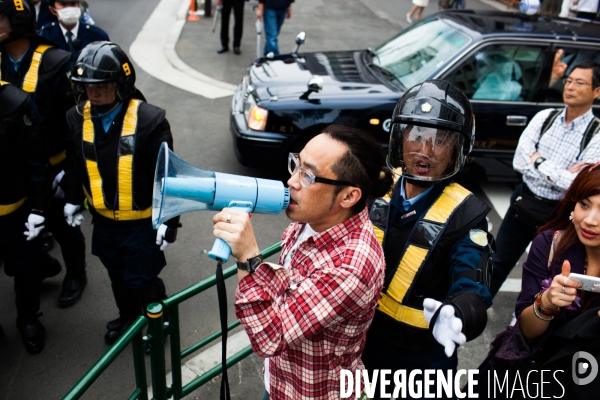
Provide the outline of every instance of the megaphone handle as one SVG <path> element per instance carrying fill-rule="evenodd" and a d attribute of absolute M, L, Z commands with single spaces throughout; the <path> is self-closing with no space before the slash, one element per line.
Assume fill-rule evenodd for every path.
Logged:
<path fill-rule="evenodd" d="M 215 241 L 211 250 L 208 254 L 209 257 L 215 260 L 219 259 L 223 262 L 227 262 L 231 253 L 231 249 L 229 245 L 221 238 L 217 238 Z M 248 202 L 240 201 L 233 201 L 229 203 L 229 208 L 236 208 L 244 210 L 246 213 L 250 213 L 253 209 L 252 204 Z"/>
<path fill-rule="evenodd" d="M 217 238 L 214 243 L 212 248 L 208 254 L 209 257 L 215 260 L 219 259 L 223 262 L 227 262 L 229 258 L 231 253 L 231 249 L 229 245 L 221 238 Z"/>

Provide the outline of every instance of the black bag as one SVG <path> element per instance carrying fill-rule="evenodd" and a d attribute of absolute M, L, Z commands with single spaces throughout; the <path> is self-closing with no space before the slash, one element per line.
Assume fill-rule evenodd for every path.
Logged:
<path fill-rule="evenodd" d="M 512 205 L 515 213 L 515 218 L 536 229 L 536 230 L 550 220 L 552 213 L 558 202 L 549 202 L 546 200 L 537 198 L 526 189 L 524 187 L 524 182 L 521 186 L 521 193 Z"/>

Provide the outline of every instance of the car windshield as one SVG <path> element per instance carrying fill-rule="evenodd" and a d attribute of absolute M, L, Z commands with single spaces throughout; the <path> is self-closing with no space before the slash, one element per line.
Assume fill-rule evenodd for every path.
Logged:
<path fill-rule="evenodd" d="M 374 64 L 391 72 L 403 86 L 409 88 L 420 82 L 430 78 L 433 73 L 462 47 L 469 43 L 469 37 L 461 33 L 441 20 L 431 19 L 401 33 L 375 50 L 372 60 Z"/>

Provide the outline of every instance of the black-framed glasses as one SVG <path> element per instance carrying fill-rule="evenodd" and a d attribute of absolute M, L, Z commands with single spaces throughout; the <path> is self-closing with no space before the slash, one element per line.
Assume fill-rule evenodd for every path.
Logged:
<path fill-rule="evenodd" d="M 346 186 L 359 187 L 352 183 L 344 181 L 338 180 L 334 180 L 320 177 L 316 176 L 311 172 L 300 166 L 299 157 L 298 153 L 289 153 L 288 160 L 288 169 L 289 173 L 293 176 L 297 172 L 299 172 L 299 177 L 301 185 L 305 188 L 309 188 L 314 182 L 338 186 Z"/>

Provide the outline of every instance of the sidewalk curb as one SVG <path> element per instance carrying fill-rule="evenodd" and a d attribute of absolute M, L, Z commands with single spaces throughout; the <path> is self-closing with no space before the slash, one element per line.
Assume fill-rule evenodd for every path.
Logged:
<path fill-rule="evenodd" d="M 185 24 L 189 0 L 161 0 L 131 45 L 129 51 L 131 58 L 140 68 L 153 77 L 178 88 L 210 99 L 215 99 L 230 96 L 234 93 L 236 86 L 214 79 L 195 70 L 182 61 L 176 53 L 176 45 Z M 164 26 L 172 27 L 169 35 L 164 35 Z"/>

